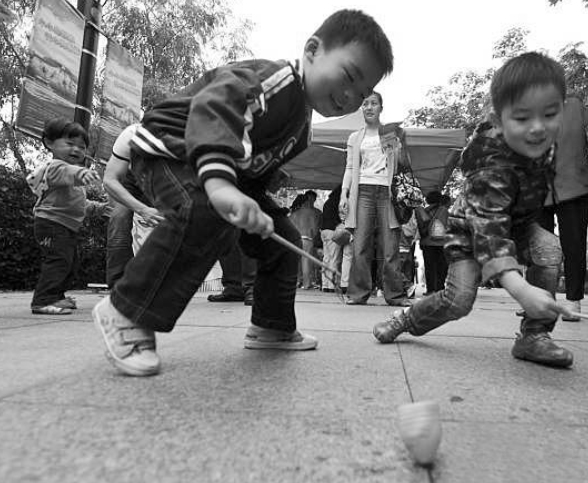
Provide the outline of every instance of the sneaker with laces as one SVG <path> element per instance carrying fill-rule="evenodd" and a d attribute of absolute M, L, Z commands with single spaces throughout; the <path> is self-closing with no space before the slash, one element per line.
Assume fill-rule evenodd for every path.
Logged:
<path fill-rule="evenodd" d="M 157 374 L 160 369 L 160 359 L 155 351 L 156 347 L 155 334 L 153 330 L 142 327 L 134 323 L 121 314 L 112 304 L 108 295 L 94 307 L 92 314 L 95 324 L 103 336 L 107 350 L 106 355 L 110 362 L 123 373 L 133 376 L 148 376 Z"/>
<path fill-rule="evenodd" d="M 318 344 L 317 339 L 310 335 L 301 333 L 296 330 L 292 332 L 288 332 L 264 328 L 258 326 L 252 325 L 248 329 L 245 338 L 244 347 L 248 349 L 270 349 L 293 350 L 299 351 L 306 350 L 311 350 L 316 348 Z"/>
<path fill-rule="evenodd" d="M 574 301 L 566 299 L 563 303 L 564 307 L 568 309 L 569 311 L 579 313 L 581 312 L 581 304 L 579 300 Z M 563 321 L 574 322 L 579 322 L 580 318 L 576 316 L 569 317 L 563 316 L 562 315 L 562 319 Z"/>
<path fill-rule="evenodd" d="M 554 367 L 568 367 L 572 365 L 573 361 L 573 355 L 570 351 L 555 344 L 547 332 L 540 332 L 538 333 L 518 334 L 511 352 L 514 357 L 516 358 Z"/>
<path fill-rule="evenodd" d="M 380 343 L 392 343 L 402 332 L 408 332 L 409 327 L 407 318 L 404 311 L 400 310 L 393 313 L 386 321 L 378 323 L 374 326 L 373 331 L 374 336 Z"/>

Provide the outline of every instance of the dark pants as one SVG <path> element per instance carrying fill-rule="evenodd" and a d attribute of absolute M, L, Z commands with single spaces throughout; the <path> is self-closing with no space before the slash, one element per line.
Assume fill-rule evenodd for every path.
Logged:
<path fill-rule="evenodd" d="M 253 289 L 256 271 L 256 264 L 255 260 L 245 255 L 236 243 L 233 248 L 225 255 L 220 257 L 219 261 L 222 269 L 222 277 L 221 282 L 223 286 L 223 293 L 230 295 L 243 296 Z"/>
<path fill-rule="evenodd" d="M 112 208 L 107 229 L 106 270 L 106 282 L 109 288 L 112 288 L 117 281 L 122 277 L 127 262 L 133 257 L 132 242 L 132 233 L 133 211 L 118 202 L 111 200 Z"/>
<path fill-rule="evenodd" d="M 444 253 L 444 250 L 442 246 L 431 246 L 423 245 L 422 247 L 427 293 L 432 293 L 443 289 L 445 285 L 445 280 L 447 276 L 448 266 Z"/>
<path fill-rule="evenodd" d="M 404 290 L 407 291 L 413 286 L 415 278 L 415 274 L 416 270 L 414 254 L 415 252 L 415 244 L 413 243 L 408 250 L 409 251 L 400 250 L 401 271 L 403 276 Z"/>
<path fill-rule="evenodd" d="M 238 238 L 243 253 L 257 260 L 257 272 L 254 285 L 254 301 L 251 320 L 257 326 L 288 331 L 296 330 L 294 307 L 299 256 L 271 239 L 245 233 L 222 219 L 212 207 L 204 191 L 199 185 L 193 167 L 187 163 L 158 158 L 143 159 L 133 153 L 133 170 L 146 196 L 165 217 L 154 229 L 134 258 L 130 260 L 123 276 L 114 287 L 111 293 L 112 304 L 124 315 L 136 323 L 157 331 L 171 331 L 187 305 L 204 280 L 216 260 L 230 252 Z M 259 196 L 257 201 L 265 212 L 273 218 L 276 233 L 300 247 L 301 241 L 299 233 L 275 203 L 265 196 Z"/>
<path fill-rule="evenodd" d="M 78 260 L 77 247 L 77 234 L 72 230 L 56 222 L 35 216 L 34 223 L 34 236 L 41 249 L 41 257 L 42 263 L 39 278 L 34 291 L 31 307 L 40 307 L 50 305 L 64 298 L 65 293 L 73 278 Z"/>
<path fill-rule="evenodd" d="M 559 231 L 559 236 L 563 253 L 566 296 L 568 300 L 576 301 L 584 299 L 584 288 L 586 276 L 586 241 L 588 225 L 588 196 L 584 196 L 563 202 L 554 207 L 545 207 L 541 223 L 545 229 L 554 232 L 554 212 L 557 216 Z"/>

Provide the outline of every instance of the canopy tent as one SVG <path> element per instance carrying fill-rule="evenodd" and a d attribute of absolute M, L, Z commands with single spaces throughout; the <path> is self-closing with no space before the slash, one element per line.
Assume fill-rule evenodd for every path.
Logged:
<path fill-rule="evenodd" d="M 361 110 L 347 116 L 334 120 L 313 124 L 313 140 L 309 148 L 285 165 L 284 169 L 290 177 L 288 186 L 309 189 L 332 189 L 341 183 L 345 169 L 346 157 L 345 151 L 347 139 L 351 133 L 363 127 L 364 122 Z M 461 150 L 465 144 L 465 131 L 460 129 L 439 129 L 405 128 L 406 140 L 413 170 L 425 194 L 433 190 L 443 187 L 457 164 Z"/>

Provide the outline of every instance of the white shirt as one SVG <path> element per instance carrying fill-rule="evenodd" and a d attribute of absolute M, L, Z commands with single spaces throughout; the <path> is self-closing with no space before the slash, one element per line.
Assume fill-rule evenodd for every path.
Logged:
<path fill-rule="evenodd" d="M 359 184 L 388 186 L 388 172 L 386 162 L 386 157 L 381 145 L 378 132 L 370 133 L 366 133 L 360 147 L 360 153 L 361 157 L 360 168 Z"/>

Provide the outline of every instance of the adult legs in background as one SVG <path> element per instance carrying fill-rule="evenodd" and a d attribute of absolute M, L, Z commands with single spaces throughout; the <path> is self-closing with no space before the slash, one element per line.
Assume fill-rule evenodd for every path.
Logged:
<path fill-rule="evenodd" d="M 424 264 L 426 285 L 427 287 L 427 294 L 443 290 L 447 273 L 448 267 L 443 248 L 442 246 L 430 246 L 424 245 L 422 248 Z"/>
<path fill-rule="evenodd" d="M 403 276 L 403 288 L 408 297 L 414 296 L 414 288 L 416 268 L 415 265 L 415 244 L 413 243 L 409 248 L 401 247 L 400 250 L 401 271 Z"/>
<path fill-rule="evenodd" d="M 222 276 L 221 281 L 223 288 L 221 294 L 208 295 L 208 301 L 217 302 L 245 301 L 248 305 L 253 303 L 253 286 L 255 277 L 256 265 L 255 260 L 244 255 L 237 242 L 232 249 L 226 254 L 220 257 L 219 261 L 222 269 Z"/>
<path fill-rule="evenodd" d="M 109 219 L 107 229 L 106 264 L 106 282 L 109 288 L 112 288 L 118 279 L 122 278 L 126 264 L 133 256 L 132 240 L 133 212 L 128 208 L 112 199 L 111 200 L 112 210 Z"/>
<path fill-rule="evenodd" d="M 341 270 L 342 252 L 342 247 L 331 239 L 336 231 L 325 229 L 321 231 L 321 237 L 323 245 L 323 262 L 329 266 L 336 268 L 337 270 Z M 331 292 L 335 290 L 335 287 L 330 277 L 323 271 L 321 276 L 322 280 L 322 290 Z"/>
<path fill-rule="evenodd" d="M 586 244 L 588 224 L 588 196 L 560 203 L 555 209 L 559 227 L 559 235 L 564 258 L 564 271 L 565 277 L 566 299 L 577 303 L 574 309 L 579 311 L 580 307 L 579 301 L 583 299 L 586 276 Z"/>
<path fill-rule="evenodd" d="M 376 227 L 376 219 L 377 206 L 375 197 L 376 195 L 376 186 L 364 185 L 359 185 L 357 205 L 356 226 L 354 233 L 353 250 L 353 257 L 350 271 L 348 288 L 347 293 L 350 302 L 361 304 L 366 302 L 370 297 L 372 286 L 372 261 L 375 249 L 375 244 L 374 235 Z"/>
<path fill-rule="evenodd" d="M 348 291 L 349 278 L 353 257 L 353 241 L 344 246 L 342 251 L 341 272 L 341 287 L 344 293 Z"/>

